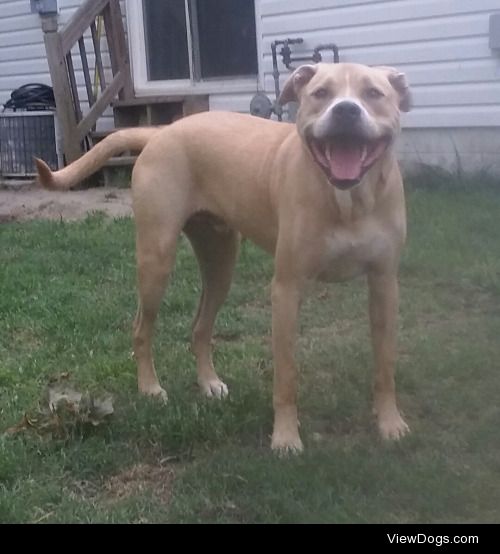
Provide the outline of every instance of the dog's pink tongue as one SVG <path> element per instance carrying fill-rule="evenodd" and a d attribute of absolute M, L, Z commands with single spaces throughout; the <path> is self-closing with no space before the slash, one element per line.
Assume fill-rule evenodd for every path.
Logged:
<path fill-rule="evenodd" d="M 362 171 L 362 148 L 358 145 L 340 144 L 336 144 L 331 146 L 328 152 L 328 160 L 332 176 L 338 180 L 354 180 L 359 179 Z"/>

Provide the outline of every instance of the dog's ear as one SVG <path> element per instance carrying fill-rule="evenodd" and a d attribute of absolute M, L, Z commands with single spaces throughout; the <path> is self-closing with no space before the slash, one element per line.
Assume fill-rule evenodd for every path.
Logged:
<path fill-rule="evenodd" d="M 302 65 L 293 72 L 286 82 L 278 100 L 279 105 L 283 105 L 293 101 L 298 101 L 300 91 L 312 78 L 316 73 L 318 69 L 316 65 Z"/>
<path fill-rule="evenodd" d="M 392 67 L 380 66 L 376 68 L 383 71 L 392 86 L 398 93 L 400 98 L 399 109 L 404 112 L 410 111 L 411 107 L 411 95 L 407 79 L 405 74 Z"/>

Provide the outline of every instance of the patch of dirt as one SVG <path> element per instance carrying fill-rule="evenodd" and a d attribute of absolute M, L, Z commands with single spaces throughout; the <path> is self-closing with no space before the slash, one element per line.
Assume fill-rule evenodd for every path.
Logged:
<path fill-rule="evenodd" d="M 32 186 L 24 186 L 18 189 L 0 189 L 0 223 L 6 223 L 14 221 L 23 221 L 39 219 L 64 220 L 68 221 L 81 219 L 93 212 L 103 212 L 112 218 L 132 215 L 130 189 L 125 189 L 101 187 L 75 191 L 62 192 L 48 191 Z"/>
<path fill-rule="evenodd" d="M 147 490 L 164 504 L 169 502 L 171 495 L 172 484 L 174 479 L 174 472 L 172 468 L 168 466 L 157 466 L 149 464 L 138 464 L 110 478 L 104 484 L 104 488 L 106 496 L 109 501 L 119 501 L 143 492 Z"/>

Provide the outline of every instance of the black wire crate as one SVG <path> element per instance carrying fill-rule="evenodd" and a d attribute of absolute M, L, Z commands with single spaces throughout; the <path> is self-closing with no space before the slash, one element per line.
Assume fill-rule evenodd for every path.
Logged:
<path fill-rule="evenodd" d="M 42 159 L 54 170 L 58 169 L 61 165 L 58 144 L 57 119 L 54 111 L 48 110 L 41 111 L 20 111 L 0 113 L 0 176 L 9 178 L 33 177 L 36 173 L 33 157 L 38 157 Z"/>

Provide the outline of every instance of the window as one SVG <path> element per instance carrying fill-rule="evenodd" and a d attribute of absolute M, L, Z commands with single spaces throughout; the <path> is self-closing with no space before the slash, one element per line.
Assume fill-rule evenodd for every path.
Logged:
<path fill-rule="evenodd" d="M 144 0 L 143 4 L 146 45 L 147 67 L 149 80 L 155 80 L 186 79 L 190 77 L 190 66 L 188 48 L 185 0 Z"/>
<path fill-rule="evenodd" d="M 148 81 L 185 80 L 196 82 L 255 76 L 258 72 L 254 0 L 143 0 L 143 13 Z"/>

